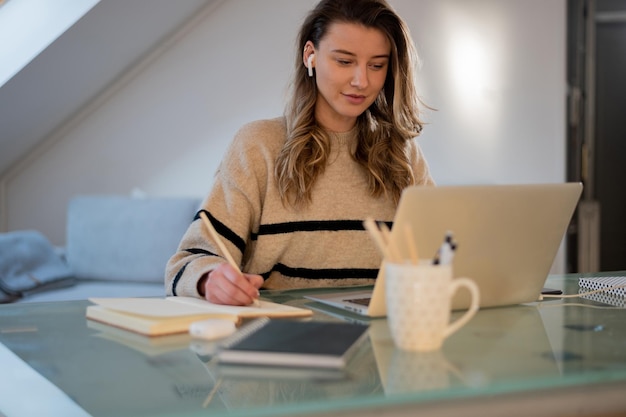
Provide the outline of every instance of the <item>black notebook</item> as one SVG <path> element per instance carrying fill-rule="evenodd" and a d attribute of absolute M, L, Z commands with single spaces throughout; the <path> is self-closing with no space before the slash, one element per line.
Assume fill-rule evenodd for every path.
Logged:
<path fill-rule="evenodd" d="M 265 365 L 310 368 L 344 368 L 362 340 L 366 338 L 368 326 L 360 324 L 341 322 L 301 321 L 293 320 L 260 318 L 245 326 L 237 333 L 225 340 L 217 356 L 220 363 Z"/>

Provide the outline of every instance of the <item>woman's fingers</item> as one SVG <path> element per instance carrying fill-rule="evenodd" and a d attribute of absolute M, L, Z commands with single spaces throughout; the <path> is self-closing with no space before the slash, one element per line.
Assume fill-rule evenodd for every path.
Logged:
<path fill-rule="evenodd" d="M 225 262 L 209 273 L 206 285 L 206 299 L 213 303 L 233 305 L 251 305 L 258 297 L 258 289 L 263 283 L 263 278 L 257 275 L 249 274 L 241 274 Z"/>

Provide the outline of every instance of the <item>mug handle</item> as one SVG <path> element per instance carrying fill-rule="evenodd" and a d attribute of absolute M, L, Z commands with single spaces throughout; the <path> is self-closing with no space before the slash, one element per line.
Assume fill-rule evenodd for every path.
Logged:
<path fill-rule="evenodd" d="M 453 322 L 448 325 L 443 334 L 443 338 L 446 338 L 458 330 L 463 326 L 476 314 L 479 309 L 479 299 L 480 295 L 478 287 L 473 280 L 463 277 L 461 278 L 452 279 L 449 289 L 451 298 L 460 287 L 465 287 L 471 292 L 471 302 L 469 307 L 465 314 Z"/>

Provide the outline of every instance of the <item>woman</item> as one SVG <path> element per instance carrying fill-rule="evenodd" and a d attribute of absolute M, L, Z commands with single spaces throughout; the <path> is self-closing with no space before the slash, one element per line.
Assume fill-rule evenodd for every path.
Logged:
<path fill-rule="evenodd" d="M 249 123 L 237 133 L 217 172 L 213 188 L 203 203 L 202 210 L 211 220 L 243 274 L 228 263 L 197 215 L 166 268 L 165 285 L 167 294 L 201 297 L 215 303 L 246 305 L 258 298 L 258 288 L 275 289 L 373 284 L 382 259 L 363 226 L 363 220 L 369 217 L 386 222 L 392 221 L 402 190 L 409 185 L 433 185 L 426 161 L 414 139 L 422 129 L 413 75 L 416 59 L 414 47 L 406 25 L 384 0 L 322 0 L 308 15 L 300 29 L 291 99 L 283 117 Z"/>

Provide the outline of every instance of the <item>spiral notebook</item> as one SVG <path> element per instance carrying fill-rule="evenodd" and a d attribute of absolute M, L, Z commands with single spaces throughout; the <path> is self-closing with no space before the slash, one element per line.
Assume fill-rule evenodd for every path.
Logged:
<path fill-rule="evenodd" d="M 620 286 L 626 286 L 626 276 L 608 276 L 606 277 L 585 277 L 579 278 L 579 286 L 591 290 L 604 290 L 608 293 L 617 296 L 626 297 L 626 288 Z"/>
<path fill-rule="evenodd" d="M 219 363 L 310 368 L 330 368 L 341 369 L 345 367 L 360 344 L 367 336 L 367 325 L 342 322 L 305 321 L 280 319 L 272 320 L 264 317 L 258 319 L 244 326 L 236 333 L 224 341 L 217 355 Z"/>
<path fill-rule="evenodd" d="M 605 277 L 587 277 L 579 278 L 579 292 L 582 298 L 588 299 L 594 301 L 619 307 L 626 307 L 626 276 L 609 276 Z M 602 292 L 590 294 L 587 293 L 596 290 L 603 290 Z"/>

